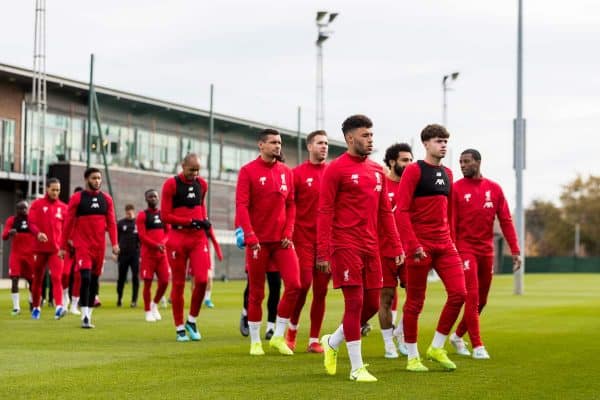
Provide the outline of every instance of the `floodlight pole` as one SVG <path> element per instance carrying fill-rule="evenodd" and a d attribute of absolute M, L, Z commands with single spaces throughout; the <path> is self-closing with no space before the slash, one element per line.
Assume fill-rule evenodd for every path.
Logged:
<path fill-rule="evenodd" d="M 208 184 L 209 190 L 207 196 L 207 216 L 210 221 L 211 215 L 211 209 L 212 175 L 212 159 L 214 132 L 214 123 L 213 104 L 214 86 L 212 83 L 210 86 L 210 98 L 209 121 L 209 138 L 208 165 Z"/>
<path fill-rule="evenodd" d="M 338 13 L 332 13 L 325 11 L 317 11 L 316 22 L 318 30 L 318 37 L 316 41 L 317 51 L 316 87 L 316 121 L 315 130 L 324 129 L 324 98 L 323 67 L 323 43 L 330 37 L 333 32 L 326 29 L 334 20 L 338 15 Z"/>
<path fill-rule="evenodd" d="M 526 137 L 526 121 L 523 117 L 522 109 L 523 87 L 522 77 L 523 61 L 523 48 L 522 41 L 523 37 L 522 26 L 522 0 L 518 0 L 518 29 L 517 52 L 517 115 L 513 125 L 514 135 L 514 166 L 516 177 L 516 200 L 515 221 L 522 259 L 522 265 L 520 269 L 514 273 L 514 294 L 519 295 L 524 294 L 524 283 L 525 261 L 525 220 L 523 204 L 523 171 L 526 166 L 526 157 L 525 153 Z"/>
<path fill-rule="evenodd" d="M 301 127 L 301 108 L 302 107 L 298 106 L 297 113 L 297 165 L 300 165 L 302 162 L 302 148 Z"/>

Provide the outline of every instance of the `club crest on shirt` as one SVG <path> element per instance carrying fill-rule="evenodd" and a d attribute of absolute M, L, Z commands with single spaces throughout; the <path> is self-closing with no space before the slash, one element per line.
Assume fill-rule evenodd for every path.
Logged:
<path fill-rule="evenodd" d="M 55 216 L 57 218 L 62 218 L 62 213 L 61 208 L 58 208 Z"/>
<path fill-rule="evenodd" d="M 343 278 L 345 282 L 348 282 L 349 280 L 349 270 L 347 269 L 345 270 L 344 270 L 343 274 Z"/>
<path fill-rule="evenodd" d="M 358 184 L 359 182 L 359 174 L 352 174 L 351 177 L 351 179 L 354 184 Z"/>
<path fill-rule="evenodd" d="M 491 191 L 489 190 L 488 189 L 485 193 L 485 199 L 484 208 L 492 208 L 494 207 L 493 203 L 491 199 Z"/>
<path fill-rule="evenodd" d="M 263 176 L 259 178 L 259 183 L 264 186 L 267 178 L 264 176 Z"/>
<path fill-rule="evenodd" d="M 468 193 L 464 195 L 464 200 L 467 202 L 469 202 L 472 196 L 471 193 Z"/>
<path fill-rule="evenodd" d="M 125 233 L 127 230 L 127 226 L 125 225 L 123 225 L 122 229 Z"/>
<path fill-rule="evenodd" d="M 470 260 L 464 260 L 463 264 L 463 268 L 465 271 L 470 270 Z"/>
<path fill-rule="evenodd" d="M 308 187 L 312 187 L 312 186 L 314 179 L 311 177 L 306 179 L 306 183 Z"/>
<path fill-rule="evenodd" d="M 382 182 L 381 175 L 379 172 L 375 172 L 376 182 L 375 191 L 380 192 L 381 192 L 382 188 Z"/>
<path fill-rule="evenodd" d="M 280 191 L 288 191 L 285 177 L 285 174 L 281 174 L 281 181 L 282 183 L 280 187 Z"/>
<path fill-rule="evenodd" d="M 48 209 L 48 208 L 49 207 L 45 206 L 42 208 L 44 213 L 46 213 Z"/>

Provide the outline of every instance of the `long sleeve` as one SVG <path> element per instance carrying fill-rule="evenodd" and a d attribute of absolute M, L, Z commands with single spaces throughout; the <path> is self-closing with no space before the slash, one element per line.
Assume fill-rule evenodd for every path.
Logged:
<path fill-rule="evenodd" d="M 2 235 L 2 239 L 4 240 L 8 240 L 9 238 L 9 231 L 13 228 L 14 220 L 14 216 L 10 216 L 6 221 Z"/>
<path fill-rule="evenodd" d="M 286 200 L 286 222 L 284 230 L 284 237 L 290 239 L 292 238 L 293 234 L 296 215 L 295 192 L 295 184 L 294 179 L 292 174 L 292 179 L 289 180 L 292 186 L 288 192 L 288 196 Z"/>
<path fill-rule="evenodd" d="M 402 247 L 397 229 L 396 222 L 387 193 L 388 193 L 386 180 L 384 179 L 382 183 L 382 189 L 380 193 L 378 216 L 378 223 L 382 225 L 383 230 L 381 231 L 383 234 L 391 236 L 389 243 L 396 244 L 387 246 L 388 248 L 382 249 L 382 255 L 388 257 L 394 257 L 402 255 L 404 252 Z"/>
<path fill-rule="evenodd" d="M 454 225 L 453 223 L 454 219 L 454 215 L 456 212 L 454 205 L 454 199 L 455 195 L 454 194 L 453 175 L 452 171 L 448 168 L 446 168 L 446 172 L 448 176 L 450 185 L 449 186 L 449 190 L 447 206 L 447 215 L 450 234 L 452 241 L 455 242 L 455 238 Z"/>
<path fill-rule="evenodd" d="M 317 221 L 317 261 L 329 261 L 331 254 L 331 247 L 332 231 L 336 199 L 338 188 L 338 178 L 335 170 L 335 166 L 330 166 L 325 171 L 322 177 Z"/>
<path fill-rule="evenodd" d="M 186 226 L 191 224 L 191 217 L 184 217 L 175 215 L 173 207 L 172 199 L 175 194 L 176 190 L 176 185 L 174 179 L 170 178 L 164 184 L 162 189 L 161 198 L 161 217 L 164 222 L 175 225 L 186 225 Z"/>
<path fill-rule="evenodd" d="M 410 217 L 410 210 L 414 193 L 420 177 L 420 170 L 416 164 L 410 164 L 405 170 L 402 176 L 396 195 L 397 202 L 396 217 L 400 231 L 399 234 L 405 244 L 404 249 L 408 255 L 414 255 L 417 248 L 421 246 L 415 234 Z"/>
<path fill-rule="evenodd" d="M 117 231 L 115 211 L 114 206 L 113 200 L 110 196 L 106 195 L 107 203 L 107 212 L 106 217 L 107 231 L 112 245 L 114 246 L 118 244 L 117 235 Z"/>
<path fill-rule="evenodd" d="M 240 171 L 236 188 L 236 219 L 238 224 L 244 232 L 244 240 L 249 247 L 259 243 L 259 238 L 257 238 L 251 223 L 249 211 L 251 191 L 250 180 L 246 168 L 242 168 Z"/>
<path fill-rule="evenodd" d="M 79 205 L 80 199 L 80 192 L 76 193 L 70 198 L 67 209 L 67 215 L 65 221 L 64 229 L 64 233 L 61 242 L 61 249 L 68 250 L 68 240 L 71 238 L 77 216 L 76 212 Z"/>
<path fill-rule="evenodd" d="M 511 249 L 512 255 L 520 255 L 520 250 L 518 242 L 517 235 L 507 203 L 504 196 L 502 189 L 498 188 L 499 192 L 498 201 L 497 214 L 503 234 Z"/>
<path fill-rule="evenodd" d="M 39 213 L 41 212 L 40 206 L 40 202 L 36 200 L 31 204 L 28 215 L 28 223 L 29 229 L 36 237 L 41 231 L 39 227 L 43 225 L 42 220 L 43 216 Z M 42 232 L 48 236 L 49 232 Z"/>

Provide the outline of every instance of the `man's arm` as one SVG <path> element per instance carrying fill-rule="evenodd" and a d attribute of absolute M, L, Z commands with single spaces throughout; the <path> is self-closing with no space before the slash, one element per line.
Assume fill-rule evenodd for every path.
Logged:
<path fill-rule="evenodd" d="M 67 213 L 65 221 L 64 230 L 60 248 L 68 251 L 68 240 L 72 237 L 73 230 L 77 216 L 76 212 L 79 205 L 81 191 L 72 195 L 69 201 L 67 208 Z"/>
<path fill-rule="evenodd" d="M 107 213 L 106 218 L 107 230 L 111 243 L 113 247 L 118 246 L 116 218 L 115 213 L 114 204 L 113 200 L 111 196 L 105 194 L 105 198 L 107 199 Z"/>
<path fill-rule="evenodd" d="M 502 232 L 510 247 L 512 255 L 520 255 L 520 250 L 517 235 L 507 203 L 505 199 L 504 195 L 500 187 L 498 187 L 498 203 L 496 208 L 499 221 Z"/>
<path fill-rule="evenodd" d="M 398 257 L 403 255 L 404 253 L 401 243 L 394 216 L 391 209 L 391 204 L 388 195 L 386 179 L 383 179 L 382 186 L 380 193 L 378 216 L 378 222 L 383 228 L 382 233 L 390 237 L 391 242 L 396 244 L 392 247 L 382 249 L 382 255 L 388 257 Z"/>
<path fill-rule="evenodd" d="M 173 213 L 173 208 L 172 199 L 175 194 L 176 188 L 175 179 L 170 178 L 165 181 L 162 189 L 161 198 L 161 217 L 164 222 L 175 225 L 182 225 L 187 226 L 192 223 L 192 219 L 178 216 Z"/>
<path fill-rule="evenodd" d="M 455 237 L 453 221 L 453 216 L 455 211 L 454 208 L 454 204 L 453 175 L 452 171 L 448 168 L 446 168 L 446 172 L 448 176 L 449 180 L 449 192 L 447 202 L 447 214 L 449 229 L 451 238 L 455 243 Z"/>
<path fill-rule="evenodd" d="M 284 235 L 283 239 L 291 239 L 293 234 L 296 215 L 295 192 L 295 187 L 293 173 L 292 171 L 290 174 L 291 179 L 288 180 L 291 186 L 288 190 L 288 196 L 286 200 L 286 222 L 284 230 Z"/>
<path fill-rule="evenodd" d="M 410 209 L 416 187 L 420 178 L 420 170 L 416 164 L 410 164 L 405 170 L 400 181 L 396 195 L 396 216 L 400 237 L 404 240 L 406 245 L 404 249 L 408 255 L 413 256 L 418 249 L 422 247 L 415 234 L 410 218 Z"/>
<path fill-rule="evenodd" d="M 251 223 L 249 212 L 251 192 L 251 183 L 246 168 L 242 168 L 239 173 L 238 180 L 236 187 L 236 220 L 244 232 L 244 238 L 247 246 L 251 247 L 259 243 L 259 239 L 257 238 Z"/>
<path fill-rule="evenodd" d="M 14 220 L 14 216 L 9 216 L 5 223 L 4 229 L 2 235 L 2 239 L 4 240 L 8 240 L 10 236 L 9 234 L 10 232 L 13 228 Z"/>
<path fill-rule="evenodd" d="M 28 220 L 29 230 L 35 235 L 38 240 L 46 242 L 47 240 L 46 232 L 41 232 L 39 227 L 42 225 L 42 218 L 45 218 L 41 213 L 40 203 L 37 199 L 31 203 L 28 215 Z"/>
<path fill-rule="evenodd" d="M 335 164 L 325 169 L 321 182 L 317 220 L 317 263 L 329 263 L 331 254 L 330 248 L 336 199 L 338 190 L 339 179 L 335 170 Z"/>

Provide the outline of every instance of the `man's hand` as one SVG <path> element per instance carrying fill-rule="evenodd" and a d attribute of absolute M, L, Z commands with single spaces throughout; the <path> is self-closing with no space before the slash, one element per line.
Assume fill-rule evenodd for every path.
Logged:
<path fill-rule="evenodd" d="M 316 269 L 321 272 L 328 273 L 332 272 L 331 271 L 330 265 L 329 261 L 318 261 L 316 264 Z"/>
<path fill-rule="evenodd" d="M 162 253 L 164 253 L 166 248 L 165 249 L 165 245 L 161 243 L 162 244 L 158 244 L 157 246 L 158 250 Z"/>
<path fill-rule="evenodd" d="M 285 249 L 290 248 L 288 247 L 293 247 L 293 244 L 291 240 L 287 238 L 284 238 L 281 242 L 281 247 Z"/>
<path fill-rule="evenodd" d="M 38 232 L 37 239 L 38 241 L 43 243 L 48 242 L 48 240 L 47 235 L 42 232 L 40 232 L 39 234 Z"/>
<path fill-rule="evenodd" d="M 112 251 L 113 255 L 118 256 L 120 253 L 120 249 L 118 245 L 114 245 L 112 248 Z"/>
<path fill-rule="evenodd" d="M 402 265 L 404 263 L 405 259 L 405 254 L 401 254 L 403 255 L 397 256 L 395 258 L 395 265 L 398 266 Z"/>
<path fill-rule="evenodd" d="M 414 260 L 415 262 L 419 262 L 427 257 L 427 255 L 423 248 L 421 247 L 420 247 L 415 251 Z"/>
<path fill-rule="evenodd" d="M 64 249 L 60 249 L 58 252 L 58 257 L 62 259 L 64 259 L 66 252 Z"/>
<path fill-rule="evenodd" d="M 9 233 L 9 237 L 10 237 L 14 236 L 17 232 L 17 230 L 13 228 L 14 229 L 9 230 L 8 235 Z"/>
<path fill-rule="evenodd" d="M 522 259 L 521 259 L 520 255 L 512 255 L 513 265 L 513 272 L 514 272 L 518 271 L 521 267 L 522 263 Z"/>
<path fill-rule="evenodd" d="M 253 253 L 253 258 L 256 259 L 258 258 L 258 254 L 261 248 L 259 243 L 257 243 L 253 245 L 252 244 L 251 249 Z"/>

